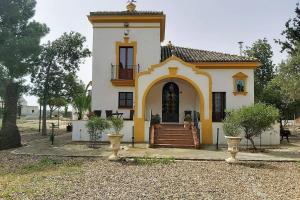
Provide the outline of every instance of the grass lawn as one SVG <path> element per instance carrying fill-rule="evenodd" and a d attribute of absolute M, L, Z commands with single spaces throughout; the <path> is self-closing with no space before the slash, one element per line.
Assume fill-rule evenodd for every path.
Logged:
<path fill-rule="evenodd" d="M 0 198 L 9 199 L 43 199 L 44 194 L 48 193 L 49 196 L 54 198 L 59 196 L 63 196 L 68 190 L 65 189 L 72 184 L 71 180 L 77 177 L 79 177 L 82 172 L 82 162 L 77 160 L 68 159 L 66 160 L 49 158 L 43 157 L 44 158 L 21 157 L 24 159 L 19 163 L 12 163 L 12 161 L 17 158 L 13 156 L 9 163 L 11 164 L 0 164 Z"/>

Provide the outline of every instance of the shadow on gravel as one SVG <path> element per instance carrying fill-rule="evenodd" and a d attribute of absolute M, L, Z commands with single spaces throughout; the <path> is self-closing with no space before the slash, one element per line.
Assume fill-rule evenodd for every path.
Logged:
<path fill-rule="evenodd" d="M 248 168 L 263 169 L 278 169 L 277 167 L 268 163 L 256 162 L 240 162 L 235 165 L 243 166 Z"/>

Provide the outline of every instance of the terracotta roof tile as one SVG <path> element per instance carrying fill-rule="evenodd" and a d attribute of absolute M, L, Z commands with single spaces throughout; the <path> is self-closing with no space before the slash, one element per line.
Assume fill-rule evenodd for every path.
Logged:
<path fill-rule="evenodd" d="M 195 49 L 181 47 L 175 46 L 162 46 L 161 49 L 161 61 L 163 61 L 167 59 L 172 56 L 172 47 L 174 55 L 180 58 L 186 62 L 194 63 L 207 62 L 258 62 L 258 60 L 254 58 L 229 54 L 210 51 Z"/>

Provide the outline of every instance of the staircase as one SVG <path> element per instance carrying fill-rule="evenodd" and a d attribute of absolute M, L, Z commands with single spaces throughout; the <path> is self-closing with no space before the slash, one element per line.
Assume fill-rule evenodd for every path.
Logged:
<path fill-rule="evenodd" d="M 184 128 L 183 124 L 164 124 L 159 128 L 153 129 L 151 136 L 155 138 L 151 140 L 153 144 L 151 144 L 152 147 L 161 148 L 165 147 L 166 148 L 198 148 L 199 146 L 197 135 L 195 131 L 195 129 Z"/>

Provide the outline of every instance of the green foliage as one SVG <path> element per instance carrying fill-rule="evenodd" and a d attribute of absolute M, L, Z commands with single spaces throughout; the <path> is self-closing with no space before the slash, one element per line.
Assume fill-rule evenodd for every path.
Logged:
<path fill-rule="evenodd" d="M 279 68 L 279 73 L 277 77 L 278 80 L 280 84 L 281 89 L 283 93 L 287 94 L 287 97 L 293 102 L 297 100 L 300 100 L 300 42 L 297 49 L 294 53 L 286 62 L 281 64 Z"/>
<path fill-rule="evenodd" d="M 273 63 L 272 59 L 273 53 L 272 48 L 267 39 L 263 38 L 265 39 L 260 39 L 253 43 L 251 47 L 246 47 L 248 48 L 244 51 L 247 56 L 256 58 L 261 62 L 261 66 L 256 69 L 254 75 L 255 75 L 254 79 L 255 79 L 254 85 L 255 91 L 255 100 L 256 102 L 261 101 L 262 95 L 263 90 L 269 81 L 271 81 L 274 76 L 275 66 Z"/>
<path fill-rule="evenodd" d="M 102 132 L 106 130 L 111 128 L 111 124 L 105 119 L 99 117 L 93 116 L 95 117 L 91 117 L 91 119 L 89 119 L 86 125 L 87 129 L 88 127 L 88 132 L 90 136 L 90 140 L 91 142 L 90 146 L 94 148 L 95 147 L 95 143 L 101 138 L 102 134 Z"/>
<path fill-rule="evenodd" d="M 280 82 L 279 78 L 275 77 L 272 81 L 271 80 L 265 88 L 263 92 L 262 99 L 263 102 L 267 104 L 272 105 L 278 109 L 280 114 L 280 119 L 282 120 L 286 119 L 286 120 L 294 118 L 294 114 L 299 115 L 300 115 L 300 101 L 298 100 L 299 101 L 292 102 L 288 96 L 281 88 L 282 86 Z"/>
<path fill-rule="evenodd" d="M 153 116 L 151 120 L 151 124 L 153 125 L 160 124 L 161 120 L 161 118 L 159 114 L 157 114 Z"/>
<path fill-rule="evenodd" d="M 240 135 L 241 133 L 241 127 L 239 123 L 240 123 L 239 112 L 231 111 L 227 111 L 226 113 L 226 117 L 223 121 L 223 127 L 224 133 L 226 136 L 230 136 L 235 137 Z"/>
<path fill-rule="evenodd" d="M 187 122 L 192 122 L 192 118 L 189 114 L 185 116 L 184 121 Z"/>
<path fill-rule="evenodd" d="M 0 63 L 0 67 L 2 72 L 1 75 L 4 75 L 6 79 L 18 79 L 22 78 L 28 74 L 36 64 L 36 60 L 40 52 L 40 42 L 41 38 L 47 34 L 49 30 L 45 24 L 41 24 L 31 19 L 35 13 L 34 9 L 36 4 L 36 0 L 20 0 L 16 1 L 6 0 L 1 0 L 0 9 Z"/>
<path fill-rule="evenodd" d="M 245 138 L 249 140 L 252 144 L 254 149 L 256 149 L 253 139 L 253 137 L 256 137 L 262 134 L 262 132 L 266 130 L 271 127 L 274 122 L 279 119 L 279 114 L 278 109 L 277 109 L 272 106 L 261 103 L 259 103 L 249 106 L 245 106 L 241 108 L 236 112 L 238 112 L 239 120 L 239 124 L 245 134 Z"/>
<path fill-rule="evenodd" d="M 249 140 L 252 144 L 254 149 L 256 149 L 253 138 L 258 136 L 268 129 L 272 127 L 272 125 L 275 121 L 279 119 L 279 113 L 278 109 L 277 109 L 272 106 L 261 103 L 257 103 L 249 106 L 243 106 L 242 108 L 234 110 L 227 112 L 227 115 L 223 123 L 225 135 L 230 136 L 235 136 L 239 135 L 241 130 L 245 133 L 245 138 Z"/>
<path fill-rule="evenodd" d="M 173 163 L 175 163 L 175 158 L 173 157 L 167 157 L 163 158 L 151 157 L 143 156 L 145 157 L 140 157 L 134 158 L 135 163 L 138 165 L 153 165 L 158 164 L 167 165 Z"/>
<path fill-rule="evenodd" d="M 290 19 L 286 22 L 285 26 L 285 30 L 282 33 L 283 36 L 285 36 L 285 40 L 284 41 L 280 40 L 275 40 L 276 42 L 280 44 L 282 49 L 281 52 L 286 51 L 291 55 L 295 53 L 296 51 L 297 45 L 300 40 L 300 11 L 299 4 L 296 5 L 295 12 L 296 16 L 292 19 Z"/>
<path fill-rule="evenodd" d="M 82 94 L 77 94 L 73 99 L 73 106 L 75 109 L 78 115 L 78 120 L 81 120 L 83 117 L 84 112 L 90 109 L 91 105 L 91 96 L 89 94 L 85 93 L 80 93 Z"/>
<path fill-rule="evenodd" d="M 119 117 L 112 116 L 109 120 L 111 121 L 112 128 L 114 129 L 114 133 L 116 134 L 120 134 L 120 133 L 124 126 L 124 122 L 123 118 Z"/>

